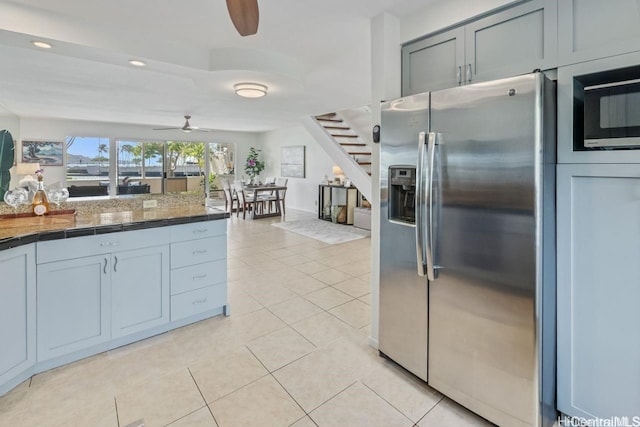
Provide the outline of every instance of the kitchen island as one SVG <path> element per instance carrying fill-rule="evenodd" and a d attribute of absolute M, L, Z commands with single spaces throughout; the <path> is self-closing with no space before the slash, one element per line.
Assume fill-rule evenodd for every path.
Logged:
<path fill-rule="evenodd" d="M 36 373 L 127 344 L 216 315 L 228 314 L 226 275 L 226 219 L 229 213 L 202 206 L 177 206 L 150 210 L 134 209 L 120 212 L 79 214 L 75 216 L 33 218 L 28 224 L 21 218 L 0 218 L 0 337 L 3 349 L 0 353 L 0 396 Z"/>

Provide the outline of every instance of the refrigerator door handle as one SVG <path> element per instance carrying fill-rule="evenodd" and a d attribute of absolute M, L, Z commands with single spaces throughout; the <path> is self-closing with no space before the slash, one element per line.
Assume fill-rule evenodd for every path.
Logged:
<path fill-rule="evenodd" d="M 473 77 L 472 70 L 472 64 L 467 64 L 466 71 L 466 80 L 468 83 L 472 81 L 472 75 Z"/>
<path fill-rule="evenodd" d="M 417 268 L 419 276 L 426 276 L 424 234 L 425 221 L 424 208 L 425 201 L 424 198 L 424 193 L 426 174 L 424 170 L 424 160 L 426 148 L 426 136 L 425 132 L 420 132 L 418 140 L 418 158 L 417 165 L 416 188 L 416 198 L 415 209 L 416 225 L 415 229 L 416 235 L 416 246 Z"/>
<path fill-rule="evenodd" d="M 458 85 L 460 85 L 462 82 L 462 66 L 458 66 L 457 69 L 456 73 L 456 77 Z"/>
<path fill-rule="evenodd" d="M 434 194 L 433 189 L 436 146 L 440 144 L 441 135 L 430 131 L 427 146 L 427 152 L 428 164 L 427 168 L 426 203 L 426 219 L 427 221 L 425 229 L 426 269 L 428 279 L 432 281 L 437 278 L 436 269 L 434 265 L 434 255 L 433 244 L 434 236 L 433 227 L 434 223 L 433 219 L 434 213 Z"/>

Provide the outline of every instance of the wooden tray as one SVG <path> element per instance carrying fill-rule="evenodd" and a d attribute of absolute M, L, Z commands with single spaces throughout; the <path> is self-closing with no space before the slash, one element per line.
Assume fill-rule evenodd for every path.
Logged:
<path fill-rule="evenodd" d="M 14 214 L 6 214 L 0 215 L 0 227 L 7 228 L 16 228 L 36 226 L 55 226 L 60 228 L 64 228 L 75 224 L 76 210 L 54 210 L 41 217 L 30 212 Z"/>

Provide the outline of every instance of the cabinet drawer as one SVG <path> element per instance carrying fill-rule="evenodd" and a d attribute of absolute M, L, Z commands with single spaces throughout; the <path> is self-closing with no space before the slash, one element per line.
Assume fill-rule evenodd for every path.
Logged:
<path fill-rule="evenodd" d="M 220 307 L 226 304 L 227 297 L 226 284 L 220 284 L 182 293 L 171 297 L 171 320 L 174 321 Z"/>
<path fill-rule="evenodd" d="M 50 262 L 103 254 L 119 251 L 131 250 L 146 247 L 153 247 L 163 245 L 169 243 L 169 233 L 166 228 L 160 227 L 150 229 L 109 233 L 107 234 L 39 242 L 37 244 L 37 263 L 40 264 Z"/>
<path fill-rule="evenodd" d="M 226 270 L 226 258 L 214 261 L 175 269 L 171 271 L 171 295 L 177 294 L 208 286 L 219 284 L 225 284 L 227 279 Z"/>
<path fill-rule="evenodd" d="M 176 243 L 171 243 L 171 268 L 177 268 L 226 258 L 226 235 L 216 237 L 194 240 Z"/>
<path fill-rule="evenodd" d="M 211 221 L 206 221 L 177 225 L 171 227 L 171 242 L 179 242 L 224 235 L 226 235 L 227 220 L 213 220 Z"/>

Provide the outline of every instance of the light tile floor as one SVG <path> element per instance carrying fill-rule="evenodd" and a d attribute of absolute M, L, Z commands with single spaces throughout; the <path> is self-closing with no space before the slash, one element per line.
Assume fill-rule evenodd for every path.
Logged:
<path fill-rule="evenodd" d="M 213 318 L 37 375 L 0 399 L 0 426 L 58 427 L 76 426 L 123 427 L 142 419 L 146 426 L 340 426 L 484 426 L 490 424 L 459 406 L 385 359 L 367 344 L 370 327 L 370 238 L 362 239 L 338 245 L 328 245 L 269 225 L 281 219 L 244 220 L 233 217 L 228 224 L 228 279 L 231 316 Z M 287 220 L 310 218 L 310 214 L 288 211 Z"/>

